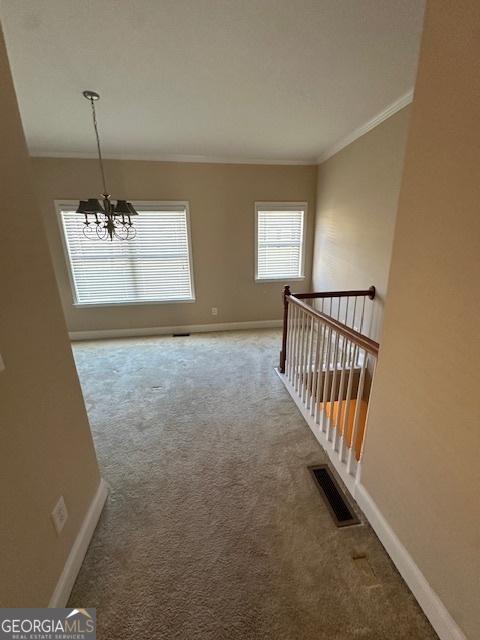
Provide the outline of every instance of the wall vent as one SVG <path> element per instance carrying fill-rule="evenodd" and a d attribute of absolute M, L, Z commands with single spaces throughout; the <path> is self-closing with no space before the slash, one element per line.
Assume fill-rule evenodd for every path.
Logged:
<path fill-rule="evenodd" d="M 341 527 L 360 524 L 360 520 L 358 519 L 345 494 L 340 488 L 333 474 L 327 465 L 316 465 L 308 468 L 332 516 L 336 526 Z"/>

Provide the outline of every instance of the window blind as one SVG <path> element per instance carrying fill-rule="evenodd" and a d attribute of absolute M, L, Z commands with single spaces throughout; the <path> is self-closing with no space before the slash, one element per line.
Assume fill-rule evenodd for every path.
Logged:
<path fill-rule="evenodd" d="M 136 238 L 126 241 L 107 241 L 88 239 L 83 235 L 83 217 L 71 211 L 62 211 L 61 216 L 74 292 L 75 302 L 79 304 L 123 304 L 143 302 L 193 300 L 193 291 L 186 206 L 165 209 L 144 210 L 137 206 L 139 216 L 134 219 Z"/>
<path fill-rule="evenodd" d="M 304 220 L 305 210 L 298 208 L 290 210 L 283 209 L 275 210 L 263 210 L 257 207 L 257 267 L 256 276 L 257 280 L 266 279 L 283 279 L 303 277 L 303 256 Z"/>

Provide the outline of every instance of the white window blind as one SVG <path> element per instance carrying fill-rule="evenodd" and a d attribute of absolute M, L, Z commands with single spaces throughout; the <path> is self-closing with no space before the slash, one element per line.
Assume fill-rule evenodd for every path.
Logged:
<path fill-rule="evenodd" d="M 83 234 L 83 217 L 69 210 L 60 210 L 76 304 L 122 304 L 163 301 L 185 301 L 194 299 L 193 291 L 188 217 L 186 205 L 163 206 L 145 210 L 136 205 L 139 215 L 133 219 L 137 237 L 129 241 L 88 239 Z"/>
<path fill-rule="evenodd" d="M 306 206 L 277 204 L 263 205 L 257 202 L 256 209 L 257 241 L 256 262 L 256 280 L 285 279 L 303 278 L 304 252 L 304 230 Z"/>

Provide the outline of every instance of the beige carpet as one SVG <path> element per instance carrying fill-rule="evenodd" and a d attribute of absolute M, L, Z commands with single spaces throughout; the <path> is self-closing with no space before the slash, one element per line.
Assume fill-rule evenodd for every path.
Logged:
<path fill-rule="evenodd" d="M 100 640 L 198 639 L 203 640 L 355 640 L 427 640 L 437 638 L 371 530 L 366 525 L 337 530 L 313 483 L 306 466 L 325 461 L 325 456 L 274 372 L 280 343 L 279 331 L 195 335 L 187 338 L 157 338 L 83 343 L 74 348 L 103 476 L 110 486 L 111 493 L 70 600 L 70 606 L 96 607 Z M 367 559 L 352 560 L 352 556 L 365 554 Z"/>

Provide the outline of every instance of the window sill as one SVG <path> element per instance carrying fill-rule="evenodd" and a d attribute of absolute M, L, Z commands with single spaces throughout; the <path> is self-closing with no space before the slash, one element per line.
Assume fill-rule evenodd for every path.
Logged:
<path fill-rule="evenodd" d="M 124 307 L 144 305 L 173 304 L 179 304 L 192 303 L 196 302 L 196 298 L 189 298 L 185 299 L 162 300 L 140 301 L 112 302 L 86 303 L 73 303 L 73 308 L 85 308 L 108 307 Z"/>
<path fill-rule="evenodd" d="M 255 278 L 255 283 L 282 283 L 282 282 L 287 284 L 290 282 L 296 282 L 300 281 L 305 280 L 305 276 L 300 276 L 302 277 L 289 277 L 267 278 Z"/>

